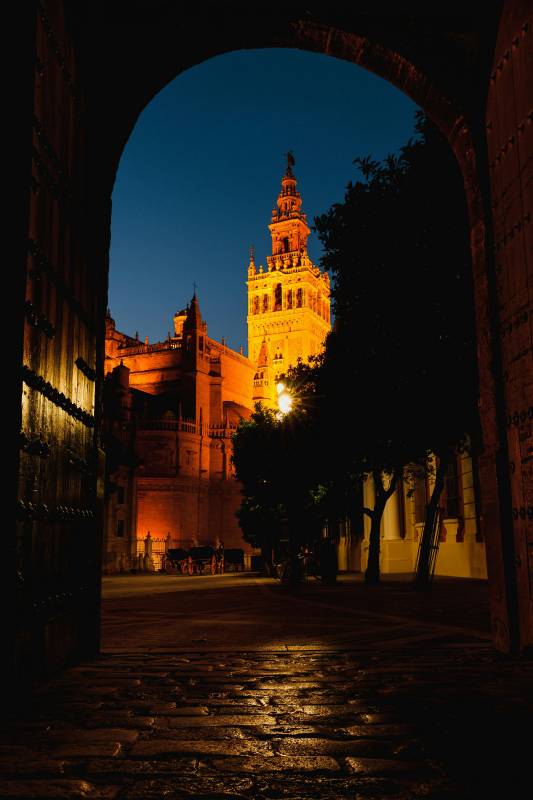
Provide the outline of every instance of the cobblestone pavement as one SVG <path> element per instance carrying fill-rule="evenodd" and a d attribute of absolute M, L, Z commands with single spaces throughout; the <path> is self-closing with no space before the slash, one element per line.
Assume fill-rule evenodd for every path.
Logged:
<path fill-rule="evenodd" d="M 509 660 L 494 654 L 484 632 L 409 618 L 408 595 L 395 605 L 406 617 L 353 612 L 349 626 L 358 626 L 358 641 L 350 646 L 281 643 L 247 648 L 244 638 L 234 648 L 175 647 L 172 651 L 112 652 L 64 672 L 36 690 L 15 721 L 7 722 L 0 738 L 0 798 L 119 798 L 123 800 L 245 799 L 272 800 L 353 800 L 431 798 L 438 800 L 466 800 L 470 798 L 520 798 L 530 796 L 525 784 L 531 757 L 531 744 L 524 729 L 533 711 L 533 663 L 529 659 Z M 283 594 L 287 618 L 304 615 L 306 592 L 294 607 Z M 335 606 L 334 592 L 324 596 L 331 615 Z M 314 588 L 307 613 L 316 612 Z M 347 600 L 342 587 L 336 600 Z M 382 593 L 376 593 L 375 606 L 379 607 Z M 445 594 L 432 599 L 442 605 Z"/>

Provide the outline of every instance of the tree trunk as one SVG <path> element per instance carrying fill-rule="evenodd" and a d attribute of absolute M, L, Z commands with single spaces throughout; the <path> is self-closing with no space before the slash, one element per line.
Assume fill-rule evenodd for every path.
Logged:
<path fill-rule="evenodd" d="M 267 576 L 271 577 L 274 573 L 272 555 L 272 543 L 270 542 L 267 544 L 261 544 L 261 554 L 264 565 L 264 568 Z"/>
<path fill-rule="evenodd" d="M 377 585 L 380 581 L 380 569 L 379 565 L 380 551 L 380 544 L 381 522 L 386 502 L 376 497 L 376 501 L 371 516 L 371 524 L 369 544 L 369 550 L 367 568 L 365 572 L 365 583 L 373 585 Z"/>
<path fill-rule="evenodd" d="M 380 569 L 379 565 L 381 522 L 384 510 L 389 497 L 394 493 L 400 472 L 400 469 L 395 469 L 392 473 L 388 489 L 384 489 L 382 475 L 381 471 L 374 470 L 373 477 L 376 497 L 373 511 L 365 510 L 365 512 L 371 516 L 371 525 L 369 545 L 369 554 L 367 566 L 365 573 L 365 583 L 372 585 L 377 585 L 380 581 Z"/>
<path fill-rule="evenodd" d="M 432 540 L 432 535 L 435 523 L 437 511 L 444 486 L 446 474 L 451 456 L 451 452 L 447 451 L 440 455 L 436 471 L 435 482 L 430 499 L 426 510 L 426 514 L 420 547 L 420 553 L 416 577 L 416 584 L 419 586 L 428 586 L 430 579 L 430 560 Z"/>

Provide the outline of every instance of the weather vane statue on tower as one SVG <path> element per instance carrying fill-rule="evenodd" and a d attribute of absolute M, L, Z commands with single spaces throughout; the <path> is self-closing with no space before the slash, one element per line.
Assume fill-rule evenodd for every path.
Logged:
<path fill-rule="evenodd" d="M 292 151 L 290 150 L 289 150 L 286 155 L 287 161 L 287 173 L 291 175 L 292 169 L 292 168 L 295 164 L 295 159 Z"/>

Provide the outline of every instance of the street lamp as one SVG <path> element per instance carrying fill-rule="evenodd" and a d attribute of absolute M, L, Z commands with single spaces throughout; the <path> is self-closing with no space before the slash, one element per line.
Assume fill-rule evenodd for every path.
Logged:
<path fill-rule="evenodd" d="M 278 395 L 277 400 L 279 411 L 279 417 L 283 416 L 287 414 L 292 410 L 293 404 L 293 399 L 290 393 L 283 382 L 279 382 L 276 387 L 277 395 Z"/>

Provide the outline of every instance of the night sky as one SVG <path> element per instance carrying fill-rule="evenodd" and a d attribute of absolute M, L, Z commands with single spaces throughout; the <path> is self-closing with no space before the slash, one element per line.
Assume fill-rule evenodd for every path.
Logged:
<path fill-rule="evenodd" d="M 240 51 L 213 58 L 182 74 L 160 92 L 142 113 L 123 153 L 113 195 L 113 204 L 109 306 L 119 330 L 154 342 L 165 338 L 172 327 L 172 315 L 189 301 L 196 281 L 201 310 L 211 336 L 219 340 L 224 336 L 231 347 L 247 346 L 246 319 L 246 282 L 250 245 L 255 245 L 256 265 L 265 264 L 271 247 L 268 226 L 286 164 L 285 153 L 291 148 L 296 160 L 294 171 L 309 224 L 335 202 L 342 201 L 346 184 L 359 176 L 352 162 L 356 156 L 371 154 L 378 159 L 396 150 L 412 136 L 415 104 L 391 85 L 353 64 L 323 55 L 294 50 L 275 49 L 259 51 Z M 309 255 L 317 264 L 321 249 L 315 234 L 311 234 Z"/>

